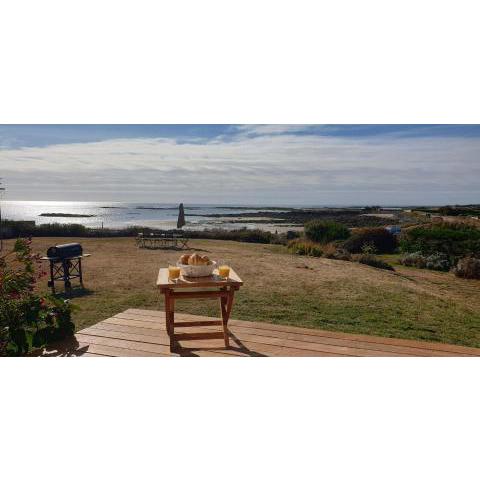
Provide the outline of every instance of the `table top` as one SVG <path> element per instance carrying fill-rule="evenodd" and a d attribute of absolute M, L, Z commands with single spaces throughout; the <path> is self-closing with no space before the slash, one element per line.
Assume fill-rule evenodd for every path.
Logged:
<path fill-rule="evenodd" d="M 170 280 L 168 276 L 168 268 L 160 268 L 157 280 L 157 286 L 161 288 L 168 288 L 172 289 L 183 288 L 212 287 L 239 286 L 243 285 L 243 282 L 236 272 L 230 267 L 230 273 L 228 279 L 218 276 L 218 269 L 214 270 L 213 275 L 206 277 L 184 277 L 182 274 L 178 280 Z"/>

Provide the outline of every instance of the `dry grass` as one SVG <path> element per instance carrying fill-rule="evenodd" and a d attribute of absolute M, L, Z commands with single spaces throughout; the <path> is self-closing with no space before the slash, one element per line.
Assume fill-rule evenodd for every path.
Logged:
<path fill-rule="evenodd" d="M 192 247 L 214 258 L 227 259 L 246 283 L 237 296 L 233 316 L 238 319 L 279 323 L 348 332 L 436 341 L 480 347 L 480 281 L 456 278 L 453 274 L 403 267 L 395 264 L 396 272 L 389 272 L 350 262 L 290 255 L 284 247 L 211 240 L 197 240 L 190 243 Z M 77 328 L 84 328 L 128 308 L 141 308 L 162 309 L 164 304 L 155 287 L 158 268 L 178 259 L 180 252 L 170 250 L 151 250 L 137 249 L 132 238 L 80 239 L 85 251 L 94 254 L 84 262 L 84 278 L 88 293 L 74 298 L 73 302 L 82 308 L 76 315 Z M 178 304 L 178 311 L 195 314 L 218 315 L 218 306 L 213 302 L 184 301 Z M 39 238 L 34 240 L 34 250 L 43 253 L 50 245 L 75 241 L 71 238 Z"/>

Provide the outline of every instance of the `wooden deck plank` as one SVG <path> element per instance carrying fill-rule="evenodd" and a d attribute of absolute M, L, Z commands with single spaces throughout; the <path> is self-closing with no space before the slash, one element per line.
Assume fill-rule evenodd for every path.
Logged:
<path fill-rule="evenodd" d="M 393 356 L 392 352 L 381 350 L 372 350 L 355 346 L 331 345 L 322 343 L 304 342 L 296 340 L 292 340 L 270 336 L 252 335 L 248 333 L 241 333 L 241 341 L 248 341 L 258 345 L 255 350 L 261 352 L 262 345 L 267 345 L 286 348 L 294 348 L 298 350 L 307 350 L 312 352 L 316 352 L 357 356 Z M 163 330 L 159 330 L 154 335 L 135 332 L 121 331 L 110 324 L 106 329 L 104 325 L 98 324 L 82 331 L 83 333 L 96 335 L 111 338 L 136 341 L 137 342 L 153 343 L 167 346 L 169 343 L 168 335 Z M 396 353 L 393 355 L 408 356 L 412 356 L 404 353 Z M 219 332 L 214 332 L 217 337 Z M 187 336 L 186 340 L 190 339 Z"/>
<path fill-rule="evenodd" d="M 92 343 L 81 343 L 79 347 L 88 347 L 87 353 L 91 353 L 100 355 L 117 357 L 120 356 L 131 357 L 160 356 L 164 356 L 166 355 L 153 352 L 149 352 L 138 350 L 115 347 L 105 345 L 101 345 Z"/>
<path fill-rule="evenodd" d="M 307 350 L 309 343 L 316 343 L 324 345 L 357 348 L 373 351 L 388 352 L 392 354 L 422 356 L 431 356 L 433 352 L 429 349 L 416 347 L 410 347 L 370 342 L 333 337 L 329 337 L 306 335 L 302 333 L 280 331 L 269 329 L 262 329 L 239 323 L 232 325 L 229 324 L 229 330 L 235 335 L 244 338 L 245 334 L 252 335 L 257 335 L 263 337 L 271 337 L 304 342 Z M 100 323 L 104 324 L 115 325 L 120 329 L 121 326 L 134 328 L 138 328 L 137 333 L 149 334 L 149 329 L 152 331 L 165 330 L 163 322 L 143 322 L 132 319 L 133 315 L 121 314 Z M 188 333 L 198 331 L 198 329 L 192 329 L 182 328 L 182 332 Z M 451 356 L 450 352 L 438 351 L 438 356 Z M 219 331 L 207 326 L 204 330 Z M 116 330 L 112 326 L 111 330 Z"/>
<path fill-rule="evenodd" d="M 248 321 L 231 319 L 228 326 L 241 325 L 246 326 L 250 325 L 256 328 L 277 331 L 283 331 L 291 333 L 300 333 L 313 336 L 336 338 L 348 339 L 388 345 L 394 345 L 420 348 L 430 350 L 450 352 L 456 354 L 463 354 L 475 356 L 480 356 L 480 349 L 478 348 L 447 344 L 436 342 L 373 336 L 362 334 L 345 333 L 309 328 L 275 324 L 264 322 L 254 322 Z M 136 318 L 156 323 L 162 318 L 164 322 L 164 311 L 129 309 L 118 315 L 129 315 L 134 314 Z M 176 317 L 184 319 L 202 318 L 206 319 L 210 317 L 199 317 L 188 314 L 180 313 L 176 313 Z"/>
<path fill-rule="evenodd" d="M 331 351 L 325 352 L 301 349 L 276 345 L 263 344 L 252 341 L 246 341 L 244 339 L 239 343 L 235 335 L 232 338 L 232 351 L 225 350 L 224 343 L 222 338 L 210 339 L 212 341 L 181 340 L 180 345 L 185 350 L 199 350 L 200 355 L 208 353 L 203 351 L 208 349 L 212 354 L 221 353 L 224 355 L 259 356 L 343 356 L 346 354 L 336 353 Z M 138 335 L 144 335 L 147 340 L 158 342 L 165 345 L 169 345 L 169 340 L 164 327 L 149 330 L 122 324 L 122 325 L 111 324 L 104 321 L 95 325 L 93 330 L 87 329 L 81 332 L 91 333 L 105 337 L 125 339 L 136 339 L 137 341 L 143 337 Z M 98 332 L 98 330 L 104 330 L 109 333 Z M 195 331 L 199 330 L 190 328 L 188 330 Z"/>
<path fill-rule="evenodd" d="M 51 356 L 121 357 L 164 356 L 220 356 L 225 357 L 252 356 L 317 357 L 348 356 L 480 356 L 480 349 L 412 340 L 386 338 L 357 334 L 349 334 L 267 323 L 233 320 L 229 322 L 231 348 L 226 349 L 217 325 L 211 323 L 219 320 L 214 318 L 180 313 L 175 313 L 175 320 L 185 324 L 176 330 L 180 335 L 175 353 L 170 353 L 169 338 L 165 329 L 165 315 L 163 311 L 129 309 L 77 333 L 75 337 L 56 349 L 45 350 L 44 355 Z M 204 322 L 201 326 L 190 326 L 193 321 Z"/>
<path fill-rule="evenodd" d="M 78 339 L 77 340 L 83 343 L 101 345 L 119 348 L 122 349 L 135 350 L 141 352 L 147 352 L 161 355 L 162 356 L 170 356 L 169 348 L 164 345 L 157 345 L 150 343 L 137 342 L 113 338 L 102 336 L 79 333 L 74 336 Z"/>

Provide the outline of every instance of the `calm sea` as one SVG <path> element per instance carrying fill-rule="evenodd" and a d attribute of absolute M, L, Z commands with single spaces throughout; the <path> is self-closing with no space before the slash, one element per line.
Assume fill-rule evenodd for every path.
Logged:
<path fill-rule="evenodd" d="M 31 201 L 2 201 L 2 214 L 3 218 L 14 220 L 34 220 L 37 224 L 50 223 L 75 223 L 94 228 L 122 228 L 130 226 L 141 226 L 168 229 L 175 228 L 178 215 L 178 204 L 134 203 L 100 202 Z M 280 227 L 274 224 L 255 223 L 255 219 L 243 218 L 241 223 L 232 223 L 231 218 L 214 217 L 209 215 L 246 213 L 250 212 L 269 211 L 269 207 L 253 207 L 218 205 L 191 205 L 185 204 L 185 211 L 187 224 L 185 228 L 194 229 L 217 228 L 231 229 L 236 228 L 260 228 L 273 231 Z M 88 217 L 50 217 L 40 215 L 52 213 L 83 215 L 88 215 Z"/>

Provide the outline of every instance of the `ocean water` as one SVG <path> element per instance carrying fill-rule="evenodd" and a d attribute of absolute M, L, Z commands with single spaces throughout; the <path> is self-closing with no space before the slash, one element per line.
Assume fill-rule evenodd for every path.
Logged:
<path fill-rule="evenodd" d="M 2 201 L 2 217 L 6 219 L 34 221 L 38 224 L 53 223 L 72 223 L 81 224 L 93 228 L 124 228 L 130 226 L 141 226 L 167 229 L 176 228 L 178 213 L 178 204 L 99 202 L 34 201 Z M 254 219 L 242 219 L 242 223 L 232 223 L 231 218 L 211 217 L 207 215 L 220 214 L 231 214 L 266 211 L 272 210 L 267 207 L 230 206 L 226 205 L 193 205 L 185 204 L 186 229 L 197 229 L 216 228 L 233 229 L 245 227 L 250 229 L 257 228 L 273 231 L 283 229 L 274 223 L 256 223 Z M 50 217 L 40 215 L 55 213 L 82 215 L 89 215 L 89 217 Z"/>

